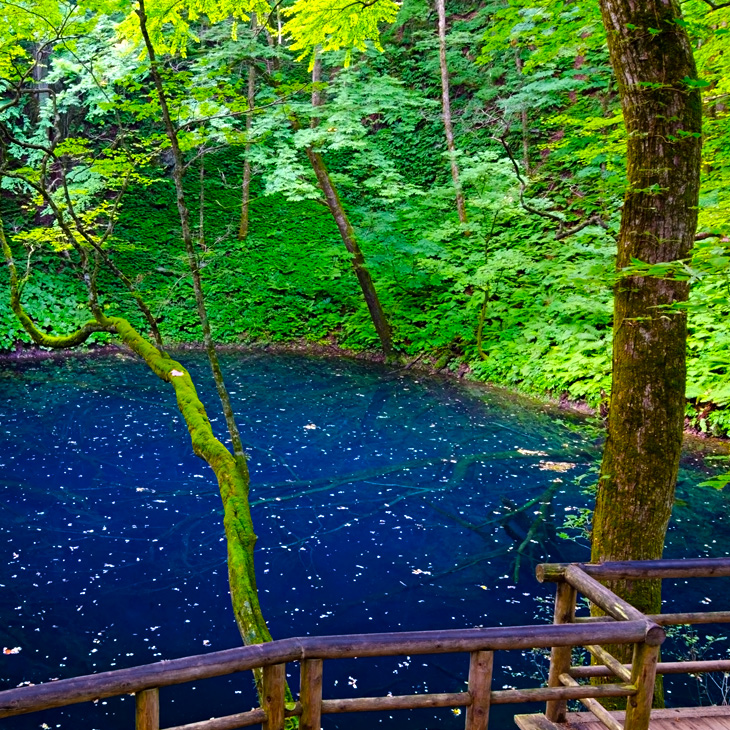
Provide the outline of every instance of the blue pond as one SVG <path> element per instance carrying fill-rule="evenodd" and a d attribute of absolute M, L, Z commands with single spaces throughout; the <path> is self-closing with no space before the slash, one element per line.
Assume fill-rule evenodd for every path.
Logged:
<path fill-rule="evenodd" d="M 577 417 L 496 391 L 356 362 L 289 356 L 228 356 L 223 361 L 251 466 L 253 514 L 258 535 L 257 566 L 262 605 L 274 637 L 517 624 L 549 620 L 552 589 L 538 585 L 533 576 L 537 561 L 587 558 L 586 545 L 557 538 L 563 522 L 587 501 L 574 482 L 594 465 L 601 451 L 594 431 Z M 117 356 L 0 365 L 0 485 L 4 515 L 0 525 L 0 645 L 14 653 L 0 655 L 0 689 L 240 646 L 229 602 L 220 501 L 212 473 L 193 453 L 171 391 L 133 358 Z M 324 693 L 327 698 L 464 690 L 468 656 L 409 657 L 325 662 Z M 689 453 L 684 460 L 667 555 L 694 557 L 727 555 L 730 520 L 725 494 L 695 487 L 709 472 L 705 460 Z M 168 726 L 251 709 L 256 703 L 249 674 L 161 690 L 162 724 Z M 133 727 L 134 700 L 124 697 L 0 721 L 7 730 L 52 727 L 114 730 Z M 404 713 L 325 716 L 324 728 L 457 728 L 464 722 L 447 709 Z M 544 659 L 527 652 L 498 653 L 494 686 L 533 686 L 545 669 Z M 220 437 L 226 435 L 205 362 L 199 355 L 180 355 L 194 377 Z M 683 608 L 722 607 L 726 583 L 689 583 L 681 592 Z M 501 726 L 523 706 L 493 708 L 496 726 Z M 669 690 L 682 697 L 698 689 L 678 684 Z M 298 680 L 293 666 L 290 681 L 295 692 Z"/>

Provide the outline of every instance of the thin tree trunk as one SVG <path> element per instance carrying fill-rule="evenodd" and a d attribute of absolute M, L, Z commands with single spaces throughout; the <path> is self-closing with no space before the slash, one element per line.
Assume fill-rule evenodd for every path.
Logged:
<path fill-rule="evenodd" d="M 198 243 L 201 250 L 205 250 L 205 164 L 204 152 L 202 152 L 200 157 L 199 172 L 199 215 L 198 238 Z"/>
<path fill-rule="evenodd" d="M 247 100 L 248 113 L 246 117 L 246 135 L 242 187 L 242 200 L 241 215 L 238 233 L 238 240 L 242 241 L 246 239 L 249 227 L 250 197 L 251 167 L 249 156 L 251 147 L 252 114 L 255 104 L 255 89 L 256 73 L 254 64 L 250 63 L 248 67 L 248 77 Z M 256 34 L 257 24 L 255 14 L 251 21 L 252 32 Z"/>
<path fill-rule="evenodd" d="M 527 107 L 523 105 L 520 113 L 521 121 L 523 164 L 526 175 L 530 173 L 529 156 L 529 132 Z M 517 71 L 521 76 L 523 68 L 523 61 L 520 54 L 520 50 L 517 46 L 515 49 L 515 62 Z"/>
<path fill-rule="evenodd" d="M 452 178 L 456 194 L 456 203 L 459 219 L 462 224 L 466 223 L 467 219 L 464 196 L 461 185 L 457 160 L 452 121 L 450 98 L 450 85 L 446 54 L 446 25 L 445 0 L 436 0 L 436 6 L 438 17 L 439 59 L 440 65 L 442 92 L 442 113 Z"/>
<path fill-rule="evenodd" d="M 40 117 L 40 113 L 45 103 L 50 97 L 49 86 L 45 79 L 48 75 L 48 60 L 50 55 L 51 49 L 47 44 L 42 45 L 38 43 L 34 43 L 32 49 L 32 53 L 34 64 L 32 70 L 32 77 L 37 87 L 39 93 L 34 98 L 33 105 L 37 122 Z M 49 140 L 52 135 L 52 131 L 49 131 Z"/>
<path fill-rule="evenodd" d="M 222 498 L 226 507 L 224 522 L 227 537 L 229 580 L 234 611 L 239 630 L 245 643 L 252 644 L 270 641 L 271 637 L 259 605 L 253 562 L 253 551 L 256 540 L 252 525 L 248 498 L 249 478 L 247 462 L 213 341 L 205 303 L 198 261 L 190 225 L 190 215 L 185 200 L 183 185 L 184 163 L 176 131 L 172 121 L 155 54 L 147 29 L 144 0 L 139 0 L 138 13 L 141 31 L 150 61 L 150 72 L 156 89 L 165 128 L 171 147 L 174 161 L 173 176 L 183 239 L 193 283 L 194 293 L 206 349 L 233 446 L 233 457 L 228 461 L 223 453 L 211 465 L 217 473 Z M 227 474 L 231 469 L 235 470 L 235 475 Z M 260 676 L 256 682 L 260 691 Z"/>
<path fill-rule="evenodd" d="M 672 507 L 682 441 L 685 398 L 686 314 L 669 306 L 688 300 L 688 285 L 684 282 L 651 277 L 622 275 L 615 287 L 613 378 L 607 436 L 597 494 L 592 541 L 592 561 L 660 558 Z M 692 52 L 677 0 L 601 0 L 601 9 L 607 33 L 610 57 L 618 84 L 627 132 L 627 184 L 618 243 L 617 269 L 619 273 L 635 259 L 648 263 L 667 262 L 687 257 L 696 231 L 701 147 L 701 102 L 698 90 L 684 81 L 698 78 Z M 646 613 L 660 613 L 661 603 L 660 585 L 657 581 L 611 582 L 611 588 Z"/>
<path fill-rule="evenodd" d="M 351 262 L 357 277 L 373 323 L 379 338 L 383 352 L 388 360 L 394 356 L 392 331 L 374 286 L 372 278 L 356 238 L 354 231 L 321 155 L 311 146 L 306 148 L 306 153 L 314 171 L 328 207 L 334 219 L 344 244 L 352 257 Z M 321 80 L 321 60 L 316 55 L 311 79 L 315 85 Z M 312 93 L 312 106 L 319 107 L 323 102 L 323 96 L 320 90 L 315 88 Z M 312 126 L 316 126 L 318 119 L 312 117 Z M 296 129 L 297 123 L 292 122 Z"/>

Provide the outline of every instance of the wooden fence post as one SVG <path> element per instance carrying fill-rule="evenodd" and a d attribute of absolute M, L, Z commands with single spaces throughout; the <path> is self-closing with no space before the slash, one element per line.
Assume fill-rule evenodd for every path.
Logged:
<path fill-rule="evenodd" d="M 135 696 L 136 710 L 136 730 L 159 730 L 159 692 L 158 687 L 137 692 Z"/>
<path fill-rule="evenodd" d="M 487 730 L 488 725 L 491 694 L 491 687 L 493 667 L 493 651 L 476 651 L 471 653 L 468 686 L 468 690 L 471 697 L 471 705 L 467 707 L 466 714 L 465 730 Z"/>
<path fill-rule="evenodd" d="M 299 723 L 299 730 L 321 730 L 321 724 L 323 662 L 320 658 L 301 661 L 300 701 L 302 708 L 302 712 Z"/>
<path fill-rule="evenodd" d="M 263 724 L 263 730 L 284 730 L 285 710 L 286 664 L 278 664 L 264 667 L 263 672 L 263 695 L 262 708 L 266 711 L 267 719 Z"/>
<path fill-rule="evenodd" d="M 557 583 L 554 616 L 554 624 L 574 623 L 577 595 L 577 590 L 566 581 Z M 549 687 L 561 687 L 560 675 L 568 672 L 571 665 L 572 647 L 568 646 L 552 647 L 551 653 L 548 683 Z M 546 702 L 546 718 L 553 722 L 565 722 L 566 718 L 567 702 L 563 700 L 555 700 Z"/>
<path fill-rule="evenodd" d="M 656 678 L 656 673 L 660 646 L 646 643 L 637 643 L 634 648 L 632 663 L 632 684 L 638 689 L 637 694 L 627 699 L 627 704 L 624 730 L 648 730 Z"/>

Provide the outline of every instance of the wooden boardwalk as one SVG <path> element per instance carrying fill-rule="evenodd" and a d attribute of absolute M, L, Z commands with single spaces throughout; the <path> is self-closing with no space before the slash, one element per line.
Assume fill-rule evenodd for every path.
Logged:
<path fill-rule="evenodd" d="M 730 730 L 730 706 L 659 709 L 651 711 L 649 730 Z M 515 721 L 521 730 L 605 730 L 605 725 L 590 712 L 572 712 L 567 714 L 565 723 L 554 723 L 548 720 L 543 713 L 516 716 Z M 624 725 L 624 711 L 610 713 L 620 724 Z"/>

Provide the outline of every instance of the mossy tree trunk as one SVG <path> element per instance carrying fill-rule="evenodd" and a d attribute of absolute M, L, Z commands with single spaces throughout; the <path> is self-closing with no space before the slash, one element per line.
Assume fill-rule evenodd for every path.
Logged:
<path fill-rule="evenodd" d="M 259 604 L 254 565 L 254 550 L 256 539 L 250 512 L 249 491 L 249 475 L 246 457 L 230 399 L 214 344 L 203 291 L 201 272 L 190 223 L 190 213 L 185 199 L 184 180 L 185 167 L 183 154 L 170 111 L 155 51 L 148 31 L 144 0 L 138 0 L 137 12 L 142 36 L 149 60 L 149 68 L 174 162 L 172 173 L 183 241 L 187 257 L 203 339 L 231 441 L 233 454 L 213 436 L 208 418 L 186 371 L 166 355 L 147 343 L 121 318 L 104 318 L 127 345 L 143 358 L 158 376 L 175 386 L 179 407 L 185 418 L 192 439 L 194 452 L 206 460 L 215 473 L 224 507 L 224 525 L 227 539 L 229 582 L 234 613 L 244 644 L 263 643 L 272 640 Z M 254 671 L 257 688 L 260 697 L 263 690 L 261 671 Z"/>
<path fill-rule="evenodd" d="M 688 283 L 662 278 L 635 276 L 620 274 L 615 289 L 613 377 L 607 436 L 598 488 L 592 539 L 592 561 L 660 558 L 672 507 L 682 441 L 685 400 L 686 314 L 678 305 L 688 300 Z M 601 0 L 602 17 L 607 31 L 610 56 L 619 89 L 627 133 L 627 185 L 618 240 L 617 268 L 620 273 L 636 259 L 649 263 L 668 262 L 687 257 L 693 244 L 697 221 L 701 142 L 701 98 L 692 80 L 698 78 L 692 52 L 677 0 Z M 662 595 L 658 582 L 622 582 L 610 584 L 612 589 L 646 613 L 659 613 Z"/>

